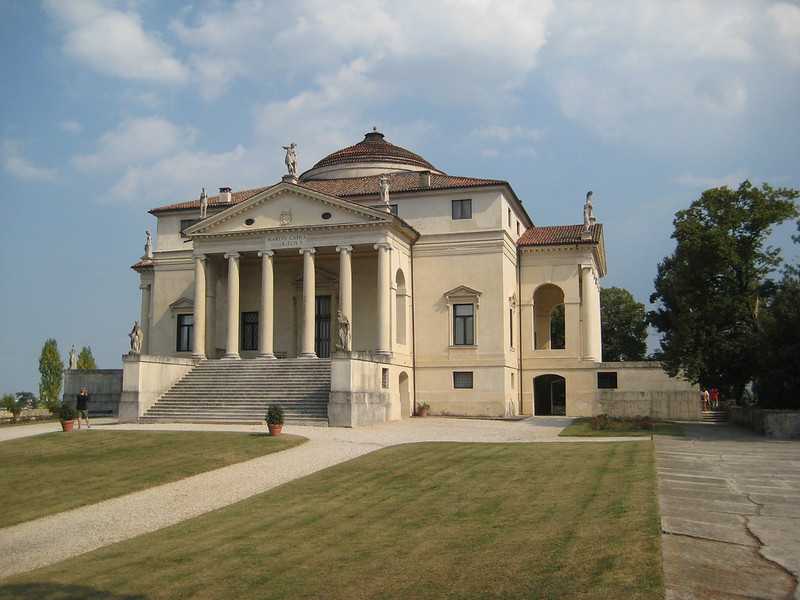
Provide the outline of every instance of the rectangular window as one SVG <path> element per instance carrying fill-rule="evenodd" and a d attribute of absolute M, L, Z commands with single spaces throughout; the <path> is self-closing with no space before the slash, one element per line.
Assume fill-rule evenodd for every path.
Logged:
<path fill-rule="evenodd" d="M 511 210 L 509 207 L 507 210 L 507 217 L 508 227 L 511 228 L 512 217 Z"/>
<path fill-rule="evenodd" d="M 518 220 L 516 223 L 516 232 L 518 236 L 520 233 L 520 224 Z"/>
<path fill-rule="evenodd" d="M 389 388 L 389 369 L 387 368 L 382 368 L 382 388 L 387 389 Z"/>
<path fill-rule="evenodd" d="M 241 316 L 241 350 L 246 351 L 258 351 L 258 340 L 259 312 L 243 312 Z"/>
<path fill-rule="evenodd" d="M 177 352 L 188 352 L 192 351 L 193 339 L 193 314 L 179 314 L 177 317 L 177 326 L 176 349 Z"/>
<path fill-rule="evenodd" d="M 514 339 L 513 316 L 513 309 L 509 309 L 509 316 L 510 338 L 510 347 L 513 348 L 514 346 Z"/>
<path fill-rule="evenodd" d="M 180 222 L 180 232 L 183 233 L 186 229 L 195 224 L 199 222 L 199 219 L 182 219 Z"/>
<path fill-rule="evenodd" d="M 474 345 L 474 304 L 453 304 L 453 345 Z"/>
<path fill-rule="evenodd" d="M 458 200 L 452 200 L 452 219 L 472 219 L 472 208 L 471 199 L 460 199 Z"/>
<path fill-rule="evenodd" d="M 473 372 L 453 372 L 453 382 L 454 388 L 459 389 L 473 389 Z"/>
<path fill-rule="evenodd" d="M 597 372 L 597 383 L 598 389 L 617 389 L 618 385 L 618 372 Z"/>

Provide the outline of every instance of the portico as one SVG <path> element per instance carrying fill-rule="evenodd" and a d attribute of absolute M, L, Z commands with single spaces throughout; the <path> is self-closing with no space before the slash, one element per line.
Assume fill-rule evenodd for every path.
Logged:
<path fill-rule="evenodd" d="M 368 352 L 387 357 L 392 354 L 392 311 L 394 271 L 404 271 L 403 260 L 416 233 L 386 211 L 359 206 L 346 206 L 338 199 L 308 198 L 307 190 L 297 191 L 291 183 L 282 183 L 252 201 L 231 208 L 232 215 L 224 211 L 187 229 L 185 233 L 193 242 L 193 323 L 192 356 L 197 359 L 221 358 L 226 360 L 292 358 L 328 358 L 334 350 Z M 277 227 L 253 227 L 266 220 L 267 212 L 277 216 Z M 291 208 L 284 210 L 283 203 L 291 203 Z M 303 206 L 302 199 L 308 199 L 308 206 Z M 243 223 L 245 228 L 231 227 Z"/>

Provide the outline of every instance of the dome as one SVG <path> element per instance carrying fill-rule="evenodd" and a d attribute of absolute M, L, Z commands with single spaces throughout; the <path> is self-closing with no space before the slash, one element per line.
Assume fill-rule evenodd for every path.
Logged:
<path fill-rule="evenodd" d="M 422 157 L 415 153 L 386 141 L 382 133 L 374 130 L 365 134 L 364 140 L 354 145 L 335 151 L 319 161 L 310 169 L 300 176 L 300 180 L 331 179 L 361 177 L 399 171 L 429 171 L 441 174 L 434 166 Z"/>

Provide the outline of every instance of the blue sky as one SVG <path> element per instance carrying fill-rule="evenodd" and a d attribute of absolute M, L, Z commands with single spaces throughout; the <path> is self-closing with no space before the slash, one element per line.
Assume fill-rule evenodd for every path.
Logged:
<path fill-rule="evenodd" d="M 137 275 L 128 268 L 141 254 L 145 228 L 155 228 L 147 208 L 197 196 L 202 186 L 242 188 L 275 182 L 283 170 L 282 144 L 297 141 L 301 170 L 327 153 L 357 141 L 375 124 L 393 142 L 413 149 L 450 174 L 508 179 L 537 224 L 579 223 L 585 191 L 593 189 L 597 216 L 604 223 L 610 272 L 603 284 L 627 287 L 643 302 L 650 295 L 658 261 L 671 250 L 671 219 L 705 188 L 747 179 L 800 188 L 800 5 L 793 2 L 724 1 L 502 2 L 265 1 L 169 3 L 152 0 L 106 2 L 5 0 L 0 6 L 3 93 L 0 97 L 0 198 L 4 214 L 0 251 L 0 392 L 38 389 L 37 359 L 44 339 L 55 336 L 64 354 L 71 345 L 91 345 L 100 367 L 118 368 L 139 303 Z M 778 229 L 773 240 L 797 260 L 790 239 L 794 224 Z"/>

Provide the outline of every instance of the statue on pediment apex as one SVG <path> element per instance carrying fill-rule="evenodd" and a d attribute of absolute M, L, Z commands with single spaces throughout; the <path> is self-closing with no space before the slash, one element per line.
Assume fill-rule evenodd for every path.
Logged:
<path fill-rule="evenodd" d="M 282 146 L 283 149 L 286 150 L 285 162 L 289 175 L 296 178 L 298 169 L 297 166 L 297 155 L 296 151 L 297 145 L 293 142 L 286 146 Z"/>

